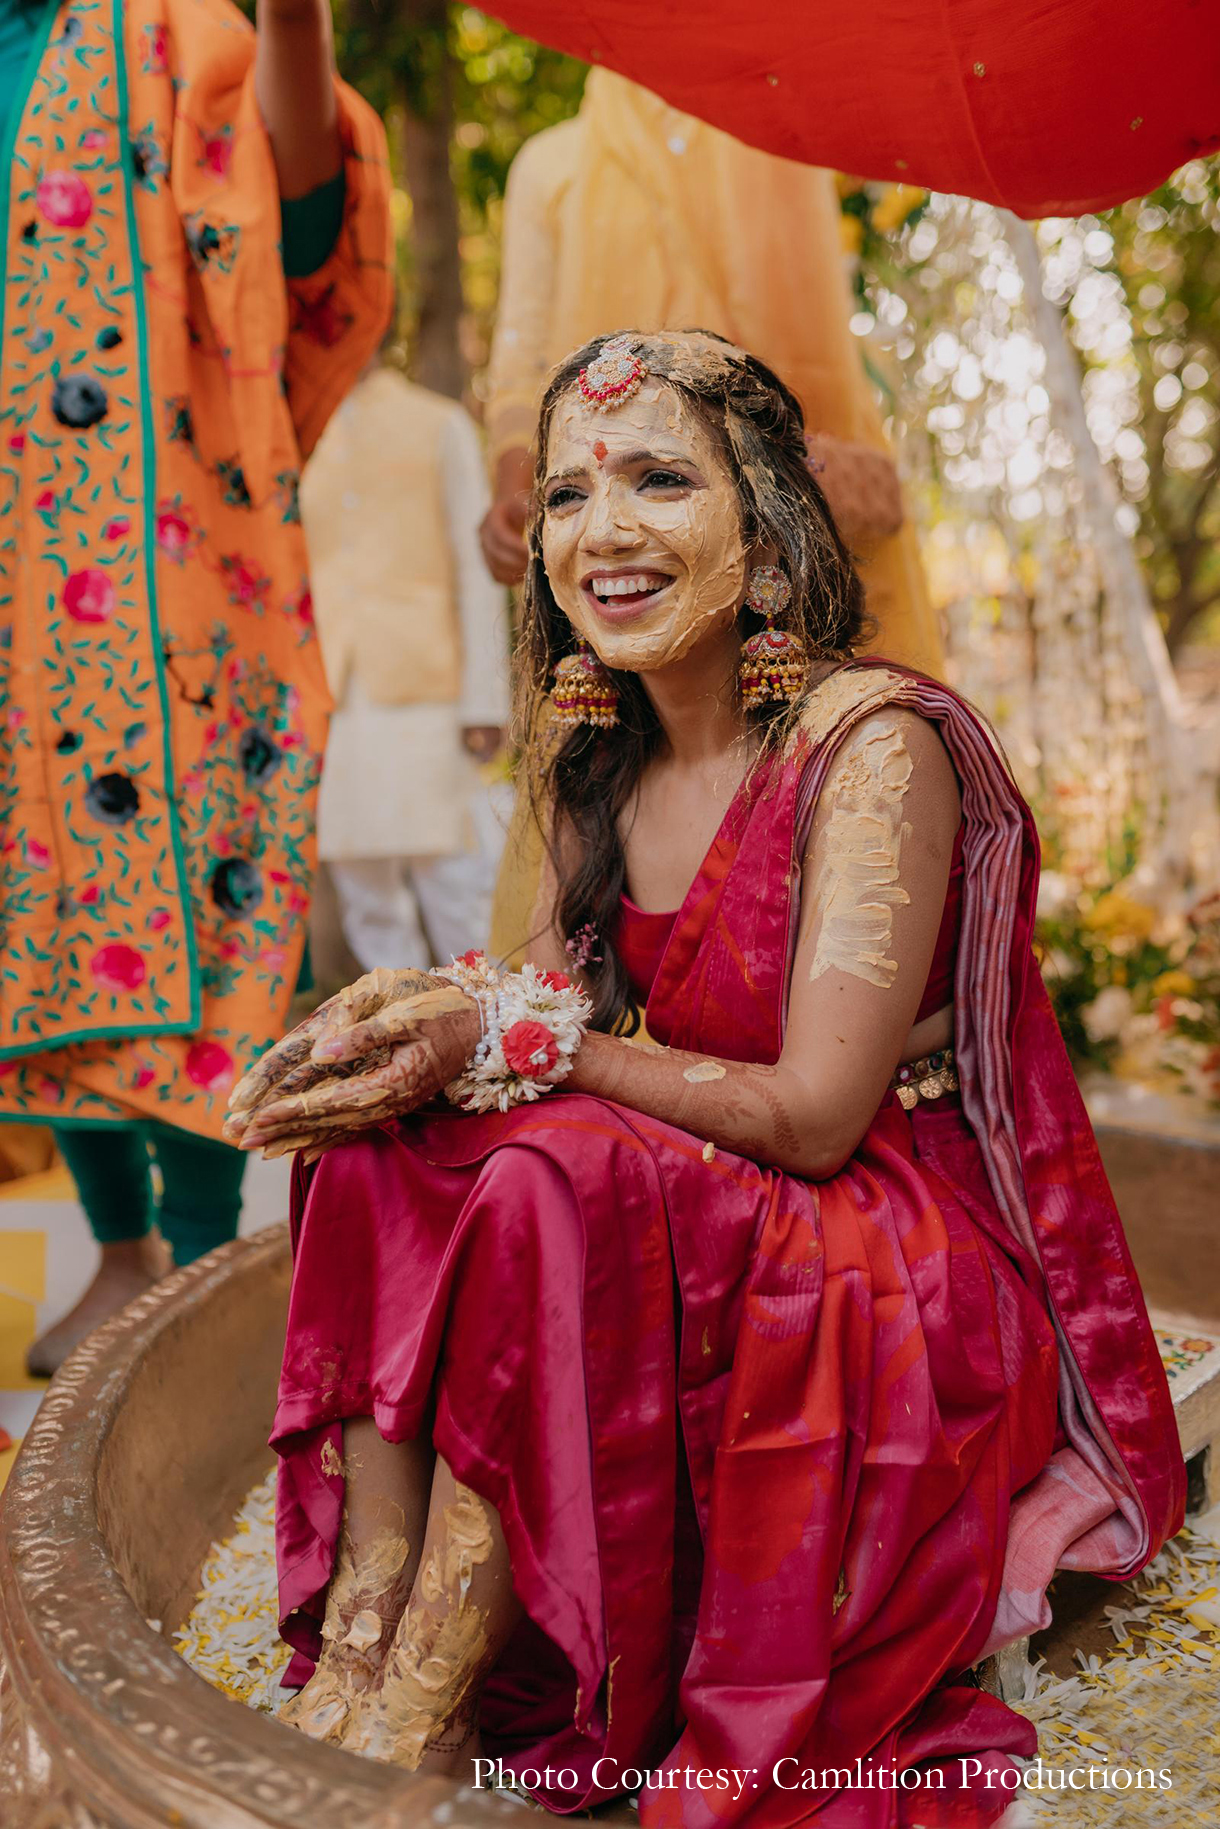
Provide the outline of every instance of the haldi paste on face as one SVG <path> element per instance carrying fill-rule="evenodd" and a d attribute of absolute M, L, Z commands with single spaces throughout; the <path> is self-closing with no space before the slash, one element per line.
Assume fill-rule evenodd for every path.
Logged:
<path fill-rule="evenodd" d="M 610 414 L 595 411 L 574 392 L 557 405 L 548 437 L 548 502 L 553 480 L 574 489 L 574 501 L 545 509 L 542 532 L 543 559 L 557 603 L 606 666 L 641 673 L 679 660 L 710 630 L 735 616 L 745 592 L 747 565 L 737 487 L 711 434 L 672 386 L 650 378 L 635 397 Z M 625 621 L 600 617 L 583 590 L 584 580 L 601 565 L 608 570 L 662 575 L 673 580 L 638 616 Z M 653 471 L 672 466 L 698 480 L 684 489 L 640 488 L 643 467 L 634 461 L 642 451 L 650 456 Z"/>

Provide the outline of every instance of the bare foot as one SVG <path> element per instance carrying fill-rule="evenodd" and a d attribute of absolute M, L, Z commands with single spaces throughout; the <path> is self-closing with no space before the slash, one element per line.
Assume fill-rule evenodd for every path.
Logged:
<path fill-rule="evenodd" d="M 142 1239 L 108 1244 L 101 1246 L 101 1264 L 91 1284 L 75 1306 L 31 1345 L 26 1357 L 26 1367 L 31 1376 L 52 1376 L 81 1340 L 163 1276 L 169 1267 L 161 1239 L 153 1234 Z"/>
<path fill-rule="evenodd" d="M 320 1656 L 314 1672 L 303 1688 L 281 1706 L 278 1719 L 318 1740 L 343 1745 L 357 1726 L 364 1697 L 380 1683 L 388 1650 L 408 1602 L 416 1564 L 403 1531 L 403 1509 L 389 1501 L 376 1512 L 382 1527 L 357 1548 L 353 1544 L 346 1505 L 336 1567 L 328 1590 Z"/>
<path fill-rule="evenodd" d="M 299 1692 L 286 1700 L 277 1711 L 279 1720 L 296 1728 L 312 1738 L 333 1744 L 341 1743 L 352 1717 L 356 1702 L 356 1692 L 349 1684 L 345 1685 L 335 1670 L 319 1667 Z"/>

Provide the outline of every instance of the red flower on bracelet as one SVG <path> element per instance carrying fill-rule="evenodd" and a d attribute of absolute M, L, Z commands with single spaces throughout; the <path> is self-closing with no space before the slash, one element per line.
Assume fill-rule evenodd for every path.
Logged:
<path fill-rule="evenodd" d="M 501 1042 L 505 1063 L 513 1073 L 525 1078 L 547 1074 L 556 1064 L 560 1051 L 556 1038 L 546 1025 L 538 1021 L 522 1020 L 515 1023 L 504 1032 Z"/>

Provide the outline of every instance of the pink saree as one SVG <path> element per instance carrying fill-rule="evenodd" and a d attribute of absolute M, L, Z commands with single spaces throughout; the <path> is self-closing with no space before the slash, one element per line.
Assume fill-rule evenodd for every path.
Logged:
<path fill-rule="evenodd" d="M 426 1422 L 456 1474 L 499 1509 L 527 1617 L 484 1693 L 483 1739 L 550 1809 L 577 1810 L 638 1782 L 644 1829 L 725 1825 L 876 1829 L 994 1822 L 1012 1799 L 1013 1756 L 1033 1756 L 1033 1727 L 965 1679 L 981 1655 L 1046 1618 L 1045 1586 L 1057 1565 L 1129 1575 L 1179 1526 L 1185 1486 L 1165 1379 L 1094 1142 L 1029 948 L 1038 857 L 1033 825 L 985 729 L 949 690 L 881 663 L 857 663 L 822 683 L 791 755 L 738 793 L 687 897 L 648 998 L 647 1025 L 655 1039 L 733 1059 L 777 1059 L 797 922 L 798 856 L 832 755 L 855 720 L 884 703 L 908 704 L 938 723 L 963 788 L 966 872 L 955 1001 L 963 1099 L 905 1112 L 891 1093 L 842 1173 L 813 1185 L 720 1150 L 707 1163 L 702 1139 L 608 1102 L 564 1093 L 500 1117 L 427 1112 L 337 1148 L 294 1182 L 295 1277 L 274 1441 L 281 1458 L 278 1529 L 282 1630 L 298 1651 L 292 1681 L 309 1674 L 341 1518 L 344 1481 L 326 1447 L 347 1415 L 372 1414 L 387 1439 L 409 1439 Z"/>

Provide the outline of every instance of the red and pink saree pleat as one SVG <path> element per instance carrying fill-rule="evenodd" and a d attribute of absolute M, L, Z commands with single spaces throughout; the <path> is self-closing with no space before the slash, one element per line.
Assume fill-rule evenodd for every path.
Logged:
<path fill-rule="evenodd" d="M 884 665 L 846 668 L 817 691 L 800 746 L 738 794 L 681 911 L 646 1008 L 654 1038 L 730 1058 L 775 1061 L 781 1048 L 803 840 L 831 754 L 854 720 L 885 701 L 910 704 L 938 722 L 962 780 L 967 868 L 956 1002 L 964 1104 L 904 1111 L 891 1094 L 843 1172 L 814 1185 L 718 1150 L 705 1162 L 702 1139 L 608 1102 L 562 1093 L 504 1116 L 424 1113 L 336 1149 L 295 1180 L 296 1265 L 275 1442 L 282 1457 L 278 1540 L 284 1632 L 310 1665 L 341 1517 L 343 1482 L 325 1448 L 346 1415 L 372 1414 L 389 1440 L 426 1426 L 457 1474 L 500 1510 L 527 1619 L 484 1695 L 483 1737 L 514 1769 L 571 1768 L 539 1794 L 552 1809 L 573 1810 L 614 1792 L 628 1768 L 657 1768 L 639 1803 L 644 1829 L 717 1823 L 864 1829 L 994 1821 L 1011 1794 L 984 1781 L 1034 1750 L 1033 1728 L 961 1678 L 990 1645 L 1028 1629 L 1056 1562 L 1129 1573 L 1178 1525 L 1183 1495 L 1168 1396 L 1119 1226 L 1028 947 L 1037 864 L 1032 825 L 985 732 L 951 692 Z M 749 1774 L 709 1790 L 675 1777 L 686 1766 Z M 918 1766 L 920 1789 L 895 1790 L 892 1773 Z"/>

